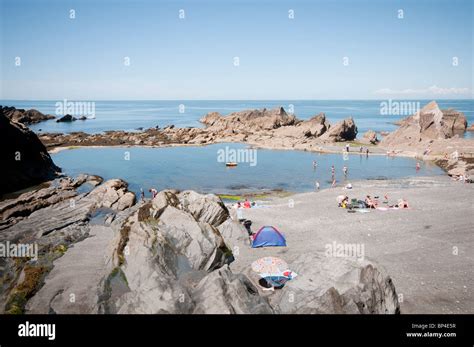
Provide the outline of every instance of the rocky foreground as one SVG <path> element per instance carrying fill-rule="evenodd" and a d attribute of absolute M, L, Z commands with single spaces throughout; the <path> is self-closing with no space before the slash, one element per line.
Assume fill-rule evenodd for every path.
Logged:
<path fill-rule="evenodd" d="M 291 286 L 270 297 L 264 293 L 255 278 L 245 275 L 246 271 L 232 271 L 229 266 L 239 257 L 239 249 L 250 248 L 247 233 L 242 225 L 230 217 L 228 210 L 216 195 L 200 195 L 192 191 L 162 191 L 151 201 L 135 203 L 135 196 L 127 190 L 126 183 L 118 179 L 101 183 L 100 177 L 83 175 L 75 179 L 63 178 L 48 182 L 44 187 L 1 202 L 0 211 L 2 218 L 0 241 L 26 244 L 37 243 L 39 255 L 37 261 L 21 258 L 0 258 L 1 270 L 0 313 L 265 313 L 398 313 L 399 307 L 395 287 L 390 278 L 373 264 L 340 258 L 331 258 L 314 252 L 303 254 L 290 265 L 301 275 L 292 281 Z M 313 281 L 318 284 L 314 288 L 309 284 Z"/>

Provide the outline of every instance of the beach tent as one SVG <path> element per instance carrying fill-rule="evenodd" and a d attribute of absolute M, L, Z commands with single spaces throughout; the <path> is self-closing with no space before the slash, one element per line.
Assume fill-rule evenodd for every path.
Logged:
<path fill-rule="evenodd" d="M 252 246 L 253 248 L 273 246 L 286 246 L 286 241 L 284 237 L 275 227 L 271 226 L 262 226 L 255 235 L 253 239 Z"/>

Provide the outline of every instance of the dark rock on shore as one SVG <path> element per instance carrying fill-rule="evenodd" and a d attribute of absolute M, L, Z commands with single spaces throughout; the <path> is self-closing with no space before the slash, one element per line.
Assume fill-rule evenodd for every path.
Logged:
<path fill-rule="evenodd" d="M 3 107 L 0 111 L 0 161 L 2 169 L 0 184 L 0 195 L 5 193 L 12 192 L 32 186 L 53 178 L 61 170 L 53 162 L 45 147 L 34 132 L 30 130 L 23 124 L 10 120 L 4 113 Z"/>
<path fill-rule="evenodd" d="M 67 114 L 56 120 L 56 122 L 72 122 L 77 120 L 78 119 L 73 116 L 68 114 Z"/>
<path fill-rule="evenodd" d="M 14 107 L 0 106 L 1 112 L 9 119 L 13 121 L 27 125 L 41 122 L 47 120 L 53 119 L 56 117 L 53 115 L 46 115 L 34 109 L 27 110 L 21 109 L 17 109 Z"/>

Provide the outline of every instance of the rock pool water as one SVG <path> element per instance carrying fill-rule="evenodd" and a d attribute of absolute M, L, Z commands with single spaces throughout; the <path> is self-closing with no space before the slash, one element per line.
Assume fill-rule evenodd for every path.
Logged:
<path fill-rule="evenodd" d="M 153 148 L 136 147 L 126 148 L 83 148 L 64 150 L 52 155 L 54 161 L 67 175 L 74 176 L 80 173 L 101 175 L 104 179 L 121 178 L 129 183 L 129 189 L 138 194 L 142 187 L 148 195 L 148 189 L 153 187 L 158 190 L 169 188 L 182 190 L 191 189 L 201 192 L 228 194 L 277 190 L 296 192 L 314 191 L 316 181 L 320 181 L 320 188 L 331 186 L 331 165 L 335 166 L 335 175 L 338 185 L 360 179 L 391 179 L 418 175 L 423 176 L 440 175 L 444 172 L 435 165 L 420 162 L 421 166 L 420 170 L 416 172 L 416 160 L 408 158 L 396 158 L 376 155 L 367 157 L 365 155 L 353 154 L 345 156 L 341 154 L 319 154 L 301 151 L 256 149 L 255 166 L 250 162 L 240 162 L 237 167 L 229 168 L 218 157 L 226 147 L 228 152 L 250 149 L 246 144 L 215 144 L 206 146 Z M 347 179 L 343 173 L 344 165 L 348 168 Z M 313 160 L 317 161 L 317 168 L 313 169 Z"/>

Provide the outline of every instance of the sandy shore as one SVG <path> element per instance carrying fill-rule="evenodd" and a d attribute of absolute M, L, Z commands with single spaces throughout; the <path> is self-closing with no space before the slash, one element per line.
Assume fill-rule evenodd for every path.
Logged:
<path fill-rule="evenodd" d="M 243 246 L 231 267 L 237 271 L 245 271 L 255 259 L 265 256 L 279 256 L 290 264 L 300 253 L 325 252 L 325 246 L 333 242 L 364 245 L 365 258 L 384 268 L 393 280 L 401 300 L 401 313 L 474 313 L 474 258 L 472 250 L 474 246 L 473 185 L 456 182 L 445 176 L 439 176 L 383 181 L 367 181 L 353 182 L 354 189 L 331 188 L 315 192 L 298 194 L 285 198 L 274 198 L 261 202 L 265 207 L 244 210 L 244 218 L 252 220 L 252 230 L 257 231 L 262 225 L 273 225 L 286 235 L 288 247 L 274 247 L 255 249 Z M 400 197 L 408 199 L 411 208 L 406 210 L 372 211 L 368 213 L 349 213 L 345 210 L 337 207 L 336 196 L 344 193 L 350 197 L 363 198 L 366 194 L 382 196 L 387 193 L 392 204 Z M 295 205 L 289 208 L 291 198 Z"/>

